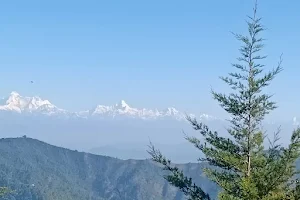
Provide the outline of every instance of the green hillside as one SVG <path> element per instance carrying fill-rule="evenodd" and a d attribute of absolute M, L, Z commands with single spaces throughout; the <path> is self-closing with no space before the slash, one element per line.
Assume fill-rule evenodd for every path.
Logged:
<path fill-rule="evenodd" d="M 163 172 L 158 165 L 149 160 L 121 160 L 113 158 L 74 151 L 50 145 L 40 141 L 28 138 L 11 138 L 0 140 L 0 186 L 7 186 L 15 192 L 2 199 L 21 200 L 85 200 L 101 200 L 105 199 L 116 200 L 169 200 L 173 199 L 178 200 L 184 199 L 184 196 L 175 188 L 167 183 L 163 178 Z M 217 189 L 215 185 L 202 176 L 200 164 L 185 164 L 180 166 L 186 173 L 195 178 L 196 182 L 208 191 L 215 196 Z"/>

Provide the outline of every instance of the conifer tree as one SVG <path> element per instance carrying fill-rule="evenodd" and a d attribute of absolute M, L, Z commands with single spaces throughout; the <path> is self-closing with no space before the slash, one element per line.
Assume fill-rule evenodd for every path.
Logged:
<path fill-rule="evenodd" d="M 199 159 L 199 161 L 206 162 L 212 167 L 205 168 L 204 172 L 208 178 L 217 184 L 221 189 L 217 199 L 224 200 L 270 200 L 299 199 L 299 184 L 294 183 L 294 178 L 297 173 L 295 169 L 295 161 L 299 157 L 300 147 L 300 128 L 293 131 L 288 147 L 283 147 L 277 144 L 279 139 L 278 134 L 279 132 L 275 134 L 274 141 L 270 143 L 270 147 L 265 148 L 263 142 L 267 137 L 260 128 L 260 126 L 266 115 L 276 108 L 276 104 L 271 99 L 272 95 L 263 93 L 263 89 L 268 86 L 278 73 L 282 70 L 281 65 L 282 61 L 281 57 L 277 66 L 272 71 L 264 72 L 266 67 L 259 62 L 267 57 L 259 55 L 260 51 L 264 46 L 263 39 L 259 37 L 260 33 L 265 30 L 261 23 L 261 18 L 257 17 L 257 3 L 256 1 L 253 16 L 247 21 L 248 29 L 248 36 L 234 34 L 236 38 L 243 44 L 239 50 L 241 55 L 238 59 L 238 63 L 232 65 L 237 71 L 230 73 L 228 77 L 220 77 L 224 82 L 230 86 L 233 92 L 228 95 L 212 91 L 212 96 L 231 117 L 230 122 L 231 126 L 226 130 L 231 137 L 222 137 L 217 132 L 210 130 L 208 126 L 190 117 L 186 117 L 194 129 L 200 133 L 201 139 L 194 137 L 185 136 L 187 140 L 204 153 L 204 158 Z M 190 200 L 211 200 L 210 196 L 194 183 L 192 179 L 185 176 L 182 171 L 175 166 L 158 150 L 151 144 L 148 152 L 154 161 L 162 164 L 166 170 L 171 173 L 164 178 L 170 183 L 181 190 Z"/>

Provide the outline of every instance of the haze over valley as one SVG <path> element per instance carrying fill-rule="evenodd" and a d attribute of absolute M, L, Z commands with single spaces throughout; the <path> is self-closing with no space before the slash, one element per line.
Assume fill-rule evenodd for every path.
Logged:
<path fill-rule="evenodd" d="M 59 108 L 51 103 L 51 100 L 43 99 L 37 96 L 30 97 L 24 96 L 16 92 L 12 92 L 6 97 L 2 98 L 0 108 L 0 137 L 19 137 L 25 135 L 29 137 L 38 139 L 51 144 L 76 150 L 89 152 L 124 159 L 145 159 L 149 157 L 147 152 L 150 141 L 153 143 L 173 161 L 179 163 L 191 162 L 192 161 L 196 162 L 201 155 L 199 151 L 189 143 L 184 140 L 185 134 L 199 136 L 199 134 L 191 128 L 190 124 L 186 120 L 186 113 L 173 107 L 167 108 L 161 111 L 156 109 L 138 108 L 131 107 L 123 100 L 110 106 L 102 105 L 97 105 L 86 111 L 70 112 L 62 108 Z M 220 131 L 222 134 L 227 135 L 225 127 L 228 125 L 225 119 L 220 119 L 205 113 L 199 113 L 197 114 L 189 114 L 189 116 L 195 117 L 215 130 Z M 281 122 L 282 134 L 290 135 L 297 122 L 292 120 Z M 266 121 L 264 126 L 269 132 L 277 130 L 278 126 L 273 126 L 273 123 Z"/>

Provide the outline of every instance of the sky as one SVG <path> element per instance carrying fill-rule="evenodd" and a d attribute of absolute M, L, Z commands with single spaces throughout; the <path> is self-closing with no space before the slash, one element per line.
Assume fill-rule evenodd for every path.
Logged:
<path fill-rule="evenodd" d="M 252 15 L 253 0 L 235 0 L 223 1 L 219 0 L 201 1 L 192 0 L 188 1 L 164 0 L 143 1 L 133 0 L 122 1 L 76 0 L 28 1 L 16 0 L 14 1 L 1 1 L 0 6 L 0 86 L 0 96 L 7 96 L 12 91 L 16 91 L 25 96 L 38 95 L 49 100 L 59 107 L 74 111 L 90 109 L 98 104 L 111 105 L 123 99 L 132 107 L 161 108 L 173 106 L 183 111 L 219 115 L 223 112 L 212 99 L 210 92 L 211 87 L 217 91 L 226 91 L 229 89 L 217 78 L 232 71 L 231 63 L 235 62 L 240 44 L 230 32 L 244 33 L 248 30 L 245 21 L 247 15 Z M 299 12 L 300 2 L 295 0 L 283 1 L 272 1 L 260 0 L 258 13 L 263 19 L 263 24 L 268 28 L 262 36 L 267 39 L 264 52 L 269 56 L 264 63 L 270 68 L 275 67 L 282 52 L 284 70 L 273 82 L 268 91 L 275 94 L 274 99 L 278 102 L 279 108 L 274 115 L 282 118 L 287 117 L 300 116 L 299 97 L 298 87 L 300 83 L 299 75 L 300 69 L 300 41 Z M 33 80 L 34 84 L 29 83 Z"/>

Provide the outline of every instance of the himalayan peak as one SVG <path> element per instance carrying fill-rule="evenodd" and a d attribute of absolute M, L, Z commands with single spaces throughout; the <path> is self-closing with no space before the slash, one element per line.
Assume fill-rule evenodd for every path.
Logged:
<path fill-rule="evenodd" d="M 131 107 L 123 100 L 116 104 L 111 106 L 99 105 L 96 106 L 92 109 L 86 111 L 74 112 L 70 112 L 66 110 L 59 108 L 51 103 L 50 101 L 41 98 L 37 96 L 30 97 L 23 96 L 16 92 L 12 91 L 9 97 L 0 100 L 0 111 L 8 111 L 20 113 L 32 113 L 50 115 L 56 115 L 73 116 L 86 118 L 89 117 L 95 117 L 99 116 L 106 117 L 119 117 L 119 116 L 136 118 L 145 119 L 151 119 L 170 118 L 178 120 L 182 120 L 185 119 L 185 114 L 172 107 L 160 111 L 157 109 L 148 109 L 144 108 L 140 109 Z M 214 119 L 214 117 L 204 114 L 199 117 L 207 119 Z"/>

